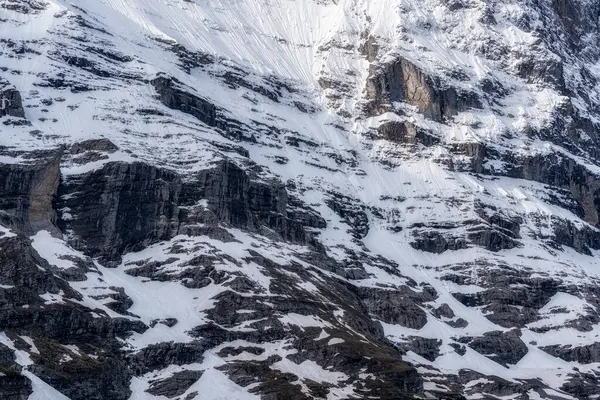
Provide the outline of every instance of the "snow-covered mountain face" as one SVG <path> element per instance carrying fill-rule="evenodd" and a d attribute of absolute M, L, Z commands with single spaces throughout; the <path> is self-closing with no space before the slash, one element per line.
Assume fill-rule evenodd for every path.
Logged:
<path fill-rule="evenodd" d="M 185 399 L 583 399 L 600 397 L 600 49 L 600 3 L 594 0 L 0 0 L 0 399 L 60 400 Z"/>

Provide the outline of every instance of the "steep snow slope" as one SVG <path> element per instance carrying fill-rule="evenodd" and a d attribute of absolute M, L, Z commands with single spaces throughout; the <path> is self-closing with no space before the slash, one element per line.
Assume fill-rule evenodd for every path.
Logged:
<path fill-rule="evenodd" d="M 599 3 L 591 1 L 284 0 L 222 1 L 178 0 L 0 0 L 0 95 L 8 105 L 0 110 L 0 342 L 0 399 L 130 399 L 482 398 L 563 399 L 600 397 L 599 290 L 600 208 L 598 22 Z"/>

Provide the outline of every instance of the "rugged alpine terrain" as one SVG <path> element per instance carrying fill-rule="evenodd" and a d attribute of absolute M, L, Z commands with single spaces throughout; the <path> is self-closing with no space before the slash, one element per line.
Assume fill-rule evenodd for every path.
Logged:
<path fill-rule="evenodd" d="M 597 399 L 600 389 L 600 0 L 0 0 L 0 400 L 117 400 L 490 399 Z"/>

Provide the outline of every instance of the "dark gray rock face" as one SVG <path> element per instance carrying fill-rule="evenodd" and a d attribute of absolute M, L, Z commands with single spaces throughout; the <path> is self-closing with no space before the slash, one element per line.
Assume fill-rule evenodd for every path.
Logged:
<path fill-rule="evenodd" d="M 491 375 L 485 375 L 477 371 L 469 369 L 461 369 L 456 377 L 451 379 L 450 382 L 466 385 L 462 393 L 466 395 L 477 393 L 484 393 L 488 396 L 501 397 L 517 394 L 522 394 L 531 391 L 541 396 L 548 396 L 548 399 L 558 399 L 558 396 L 548 395 L 549 389 L 543 382 L 538 379 L 521 379 L 507 380 L 497 376 Z"/>
<path fill-rule="evenodd" d="M 432 146 L 440 142 L 439 138 L 407 121 L 397 122 L 399 121 L 391 121 L 381 124 L 377 129 L 378 135 L 385 139 L 395 143 L 415 145 L 417 144 L 421 144 L 425 146 Z"/>
<path fill-rule="evenodd" d="M 169 264 L 169 262 L 164 263 L 153 261 L 140 266 L 132 268 L 126 271 L 127 275 L 150 278 L 153 280 L 163 282 L 176 280 L 181 281 L 181 284 L 189 288 L 201 288 L 206 286 L 213 282 L 219 284 L 224 282 L 227 278 L 226 274 L 219 271 L 214 267 L 214 263 L 220 260 L 216 257 L 197 257 L 188 262 L 185 269 L 181 273 L 164 272 L 159 269 L 164 265 Z M 178 321 L 171 319 L 157 320 L 152 322 L 153 324 L 160 323 L 167 325 L 174 324 Z M 173 258 L 170 262 L 177 261 L 177 259 Z M 232 281 L 231 285 L 235 286 L 235 281 Z"/>
<path fill-rule="evenodd" d="M 573 50 L 576 51 L 585 45 L 582 35 L 589 34 L 594 34 L 598 32 L 598 27 L 590 13 L 598 12 L 599 5 L 595 3 L 585 3 L 579 0 L 559 0 L 551 2 L 552 9 L 556 14 L 549 17 L 557 21 L 560 26 Z M 550 41 L 555 38 L 546 38 Z M 554 43 L 555 47 L 559 43 Z"/>
<path fill-rule="evenodd" d="M 59 220 L 59 228 L 72 230 L 77 238 L 76 246 L 86 250 L 91 256 L 101 256 L 107 259 L 117 259 L 124 251 L 135 251 L 159 240 L 166 240 L 179 233 L 196 233 L 195 225 L 199 223 L 211 225 L 222 223 L 294 242 L 305 244 L 313 242 L 313 236 L 306 228 L 314 227 L 321 228 L 325 226 L 325 222 L 320 216 L 289 196 L 283 184 L 276 182 L 263 182 L 251 173 L 226 160 L 214 168 L 201 171 L 185 182 L 174 172 L 140 163 L 131 164 L 115 162 L 107 163 L 103 168 L 83 175 L 70 177 L 59 188 L 58 208 L 68 211 L 70 218 Z M 201 200 L 207 201 L 207 207 L 199 205 Z"/>
<path fill-rule="evenodd" d="M 439 254 L 449 250 L 458 250 L 468 248 L 470 244 L 485 248 L 495 252 L 504 249 L 513 249 L 520 244 L 504 231 L 488 225 L 475 224 L 467 230 L 467 234 L 462 237 L 455 237 L 450 234 L 443 233 L 438 231 L 421 231 L 415 230 L 413 233 L 414 237 L 410 244 L 413 248 L 427 252 Z"/>
<path fill-rule="evenodd" d="M 498 212 L 496 208 L 492 207 L 487 207 L 482 204 L 477 204 L 475 210 L 478 216 L 492 227 L 501 233 L 511 238 L 516 239 L 520 238 L 520 230 L 521 218 L 517 217 L 512 217 L 506 216 Z"/>
<path fill-rule="evenodd" d="M 595 397 L 600 394 L 600 377 L 597 372 L 583 373 L 583 372 L 575 372 L 568 374 L 568 380 L 562 385 L 561 390 L 574 396 L 579 399 L 590 399 Z"/>
<path fill-rule="evenodd" d="M 99 139 L 92 139 L 81 142 L 75 143 L 68 148 L 63 157 L 75 164 L 79 164 L 80 165 L 107 159 L 109 158 L 109 154 L 113 153 L 118 150 L 118 147 L 108 139 L 103 138 Z"/>
<path fill-rule="evenodd" d="M 519 159 L 511 158 L 508 154 L 506 159 L 513 167 L 508 171 L 507 176 L 531 180 L 569 190 L 574 198 L 581 207 L 580 216 L 592 225 L 599 225 L 599 212 L 600 206 L 596 200 L 600 195 L 600 179 L 582 165 L 571 159 L 555 153 L 547 155 L 540 155 Z"/>
<path fill-rule="evenodd" d="M 146 390 L 149 393 L 156 396 L 164 396 L 168 398 L 174 398 L 185 393 L 186 390 L 202 376 L 203 372 L 201 371 L 183 371 L 175 373 L 168 378 L 151 382 L 150 388 Z"/>
<path fill-rule="evenodd" d="M 62 276 L 79 279 L 69 271 L 56 270 L 36 253 L 27 239 L 22 236 L 0 238 L 0 283 L 10 289 L 0 289 L 0 329 L 7 333 L 26 334 L 35 340 L 40 353 L 32 355 L 35 365 L 30 368 L 32 372 L 72 399 L 125 399 L 130 397 L 128 368 L 114 351 L 119 347 L 116 336 L 127 336 L 132 330 L 142 332 L 147 328 L 141 322 L 109 318 L 105 315 L 93 316 L 90 310 L 68 300 L 81 300 L 81 295 L 70 287 L 68 283 L 57 276 Z M 19 233 L 29 235 L 43 228 L 60 236 L 60 232 L 54 224 L 56 220 L 55 197 L 58 191 L 60 176 L 60 152 L 36 154 L 29 164 L 0 166 L 1 181 L 4 186 L 4 193 L 2 197 L 3 223 Z M 7 383 L 2 386 L 1 393 L 11 393 L 9 399 L 27 398 L 31 390 L 31 384 L 18 370 L 1 378 Z M 73 343 L 89 345 L 104 353 L 101 358 L 73 357 L 70 362 L 58 363 L 64 352 L 60 345 Z M 44 305 L 41 294 L 51 294 L 62 297 L 67 302 Z"/>
<path fill-rule="evenodd" d="M 21 373 L 6 371 L 8 372 L 2 372 L 3 376 L 0 376 L 0 399 L 15 400 L 27 400 L 33 392 L 31 381 L 26 377 L 20 374 Z M 3 370 L 0 366 L 0 372 Z"/>
<path fill-rule="evenodd" d="M 91 139 L 80 142 L 75 143 L 69 147 L 69 152 L 72 154 L 80 154 L 89 151 L 101 151 L 111 153 L 115 152 L 119 148 L 109 140 L 104 138 L 99 139 Z"/>
<path fill-rule="evenodd" d="M 568 246 L 583 254 L 590 255 L 592 254 L 591 250 L 596 250 L 600 248 L 600 234 L 597 230 L 593 229 L 588 226 L 576 226 L 570 221 L 556 220 L 554 227 L 554 236 L 548 243 L 554 247 L 559 248 L 562 246 Z"/>
<path fill-rule="evenodd" d="M 350 381 L 355 381 L 360 373 L 371 373 L 380 378 L 376 381 L 368 380 L 361 384 L 360 396 L 367 398 L 390 399 L 404 400 L 412 398 L 411 393 L 419 393 L 422 382 L 415 369 L 400 361 L 399 354 L 390 347 L 380 344 L 365 344 L 356 339 L 336 346 L 320 346 L 313 338 L 301 337 L 295 343 L 301 349 L 299 354 L 287 358 L 296 363 L 300 363 L 307 359 L 316 360 L 317 365 L 332 365 L 331 370 L 342 371 L 349 376 Z M 268 366 L 281 359 L 277 355 L 263 362 L 252 362 L 248 363 L 240 362 L 231 363 L 223 368 L 235 382 L 242 385 L 255 384 L 263 398 L 274 399 L 284 398 L 297 399 L 308 399 L 298 386 L 300 379 L 293 374 L 285 375 L 276 370 L 269 369 Z M 308 384 L 320 393 L 320 398 L 325 398 L 329 391 L 327 383 L 319 388 L 315 382 Z"/>
<path fill-rule="evenodd" d="M 506 216 L 499 212 L 493 207 L 488 207 L 477 201 L 473 210 L 481 219 L 468 219 L 460 224 L 439 222 L 428 224 L 418 223 L 411 226 L 413 238 L 410 244 L 413 248 L 432 253 L 439 254 L 449 250 L 458 250 L 476 246 L 495 252 L 506 249 L 512 249 L 523 245 L 519 242 L 521 218 Z M 466 232 L 461 232 L 460 237 L 454 230 L 460 226 L 464 227 Z"/>
<path fill-rule="evenodd" d="M 496 331 L 486 333 L 481 337 L 476 337 L 467 344 L 476 351 L 487 356 L 505 367 L 509 364 L 515 365 L 522 358 L 526 355 L 528 351 L 527 347 L 520 338 L 520 334 L 513 331 L 506 332 Z"/>
<path fill-rule="evenodd" d="M 29 0 L 26 2 L 19 0 L 6 0 L 0 7 L 9 10 L 17 12 L 24 14 L 37 14 L 46 8 L 48 4 L 42 1 L 38 0 Z"/>
<path fill-rule="evenodd" d="M 214 345 L 220 344 L 220 342 L 212 343 L 206 343 L 206 338 L 204 341 L 192 341 L 188 343 L 182 343 L 166 342 L 150 345 L 139 351 L 127 357 L 130 368 L 134 375 L 141 375 L 154 370 L 165 368 L 170 365 L 182 365 L 202 362 L 204 352 Z M 227 340 L 226 335 L 222 335 L 222 329 L 219 333 L 223 341 Z"/>
<path fill-rule="evenodd" d="M 478 173 L 482 173 L 485 172 L 484 165 L 488 152 L 484 143 L 476 142 L 464 142 L 460 143 L 451 143 L 448 145 L 448 149 L 452 154 L 459 155 L 463 155 L 469 158 L 470 162 L 466 165 L 457 165 L 453 163 L 449 166 L 452 170 L 466 171 Z"/>
<path fill-rule="evenodd" d="M 558 153 L 530 156 L 517 156 L 509 152 L 501 154 L 490 150 L 483 143 L 462 143 L 452 145 L 450 149 L 453 153 L 470 157 L 472 162 L 466 166 L 451 165 L 455 168 L 464 168 L 472 172 L 503 176 L 540 182 L 552 188 L 551 202 L 567 209 L 594 226 L 599 224 L 600 207 L 597 200 L 600 195 L 600 177 L 574 160 Z M 563 245 L 569 246 L 584 254 L 591 254 L 590 249 L 600 249 L 600 235 L 594 230 L 584 227 L 576 227 L 568 220 L 556 220 L 554 224 L 554 234 L 550 244 L 557 247 Z M 520 221 L 509 217 L 504 217 L 496 212 L 484 211 L 478 205 L 475 211 L 495 229 L 496 233 L 488 232 L 487 236 L 481 237 L 487 248 L 512 248 L 518 244 Z M 484 166 L 487 159 L 501 160 L 509 167 L 504 171 L 491 170 Z"/>
<path fill-rule="evenodd" d="M 439 80 L 428 75 L 414 64 L 403 58 L 399 58 L 394 61 L 373 70 L 366 83 L 366 94 L 368 101 L 367 110 L 370 115 L 379 115 L 387 111 L 393 110 L 393 102 L 405 102 L 415 107 L 428 118 L 440 122 L 451 117 L 461 111 L 481 107 L 480 101 L 474 93 L 462 93 L 451 87 L 444 87 Z"/>
<path fill-rule="evenodd" d="M 159 76 L 150 82 L 155 88 L 159 96 L 159 100 L 166 106 L 183 112 L 192 115 L 207 125 L 214 127 L 222 127 L 218 119 L 218 111 L 215 105 L 207 100 L 195 95 L 190 92 L 194 91 L 190 88 L 184 89 L 183 84 L 174 78 Z"/>
<path fill-rule="evenodd" d="M 35 318 L 30 308 L 23 309 L 18 307 L 27 304 L 36 304 L 42 302 L 38 295 L 46 293 L 58 294 L 62 290 L 66 296 L 75 299 L 79 299 L 80 295 L 69 287 L 67 283 L 57 278 L 52 274 L 46 261 L 39 256 L 31 246 L 29 240 L 20 237 L 0 238 L 0 285 L 13 286 L 19 289 L 0 289 L 0 293 L 2 301 L 0 309 L 0 326 L 17 326 L 25 321 L 21 318 Z M 40 270 L 37 265 L 47 267 L 47 270 Z"/>
<path fill-rule="evenodd" d="M 361 382 L 363 395 L 378 398 L 406 398 L 407 394 L 419 392 L 422 383 L 414 368 L 401 360 L 399 351 L 385 340 L 381 327 L 367 315 L 363 298 L 351 287 L 335 280 L 321 287 L 321 300 L 317 301 L 310 293 L 295 290 L 295 285 L 309 279 L 310 274 L 300 266 L 278 264 L 250 250 L 252 258 L 245 260 L 254 262 L 262 267 L 273 277 L 269 289 L 272 295 L 268 304 L 263 303 L 264 293 L 238 293 L 229 290 L 215 296 L 215 307 L 207 313 L 207 317 L 215 322 L 196 327 L 192 333 L 207 346 L 212 347 L 227 341 L 242 340 L 256 344 L 259 351 L 258 345 L 291 337 L 289 345 L 298 351 L 287 357 L 297 365 L 309 360 L 329 370 L 342 372 L 349 377 L 350 382 Z M 279 372 L 270 370 L 268 366 L 280 359 L 253 362 L 232 362 L 223 367 L 232 380 L 242 385 L 254 384 L 260 394 L 275 399 L 289 394 L 290 398 L 305 398 L 297 384 L 298 377 L 285 375 L 285 387 L 280 386 L 282 377 Z M 323 329 L 315 327 L 298 327 L 292 322 L 285 324 L 278 319 L 290 313 L 306 316 L 313 316 L 327 322 L 332 327 L 325 329 L 328 334 L 343 341 L 334 345 L 329 345 L 328 340 L 316 340 Z M 339 320 L 330 313 L 334 310 L 328 304 L 335 301 L 344 305 L 344 317 Z M 365 382 L 358 377 L 363 373 L 372 373 L 379 378 L 376 382 Z M 227 312 L 233 309 L 253 310 L 243 314 Z M 238 330 L 233 328 L 245 325 L 252 329 Z M 239 350 L 223 349 L 226 354 L 231 354 Z M 298 280 L 290 279 L 291 272 L 299 276 Z M 327 393 L 326 388 L 320 388 L 323 392 Z M 365 336 L 369 341 L 368 345 L 364 340 Z"/>
<path fill-rule="evenodd" d="M 29 164 L 0 164 L 0 189 L 2 193 L 0 200 L 0 222 L 6 226 L 26 234 L 31 234 L 43 229 L 48 230 L 52 233 L 59 233 L 54 225 L 56 218 L 56 213 L 53 207 L 53 202 L 58 188 L 60 177 L 60 152 L 47 152 L 33 156 L 38 157 Z"/>
<path fill-rule="evenodd" d="M 27 239 L 17 236 L 0 240 L 0 284 L 12 287 L 0 290 L 0 329 L 23 331 L 32 330 L 36 333 L 43 332 L 44 336 L 54 340 L 86 340 L 90 344 L 101 346 L 117 346 L 115 335 L 126 336 L 132 331 L 143 332 L 147 327 L 141 322 L 122 318 L 94 317 L 89 309 L 69 301 L 81 301 L 81 294 L 70 287 L 67 282 L 53 274 L 52 269 L 45 260 L 38 255 Z M 67 304 L 57 303 L 44 305 L 45 301 L 38 295 L 47 294 L 61 295 Z"/>
<path fill-rule="evenodd" d="M 16 363 L 16 357 L 13 350 L 2 344 L 0 344 L 0 399 L 4 399 L 27 400 L 32 392 L 32 388 L 30 380 L 21 374 L 22 370 L 22 367 Z"/>
<path fill-rule="evenodd" d="M 438 318 L 442 317 L 449 318 L 453 318 L 455 317 L 455 313 L 447 303 L 443 303 L 442 305 L 437 308 L 433 310 L 433 315 L 437 317 Z"/>
<path fill-rule="evenodd" d="M 0 328 L 14 341 L 20 342 L 17 335 L 28 335 L 34 340 L 39 353 L 30 353 L 35 365 L 28 368 L 36 375 L 73 399 L 126 399 L 130 396 L 129 385 L 130 374 L 118 351 L 120 344 L 116 337 L 127 337 L 132 331 L 143 332 L 147 327 L 141 322 L 109 317 L 96 310 L 96 313 L 74 302 L 82 299 L 81 295 L 70 287 L 67 282 L 55 276 L 47 262 L 34 251 L 27 239 L 19 236 L 0 239 L 0 284 L 5 285 L 10 289 L 0 289 Z M 69 362 L 58 362 L 63 356 L 65 351 L 62 345 L 75 344 L 102 355 L 95 359 L 85 355 L 73 356 Z M 11 375 L 13 388 L 25 391 L 29 390 L 26 378 L 20 377 L 16 372 Z M 44 293 L 62 297 L 64 302 L 47 305 L 41 297 Z M 20 346 L 29 346 L 21 341 Z"/>
<path fill-rule="evenodd" d="M 215 168 L 202 171 L 196 174 L 192 181 L 184 185 L 182 196 L 182 203 L 193 206 L 200 199 L 207 199 L 209 213 L 201 207 L 187 212 L 185 218 L 189 221 L 199 221 L 213 224 L 219 222 L 272 236 L 268 231 L 272 232 L 284 240 L 304 244 L 313 242 L 313 237 L 306 228 L 322 228 L 326 225 L 324 219 L 289 195 L 284 185 L 278 182 L 266 182 L 259 179 L 249 170 L 245 170 L 228 161 L 224 161 L 218 164 Z"/>
<path fill-rule="evenodd" d="M 562 60 L 558 57 L 551 59 L 540 60 L 532 57 L 525 57 L 516 67 L 518 76 L 524 79 L 530 83 L 541 82 L 548 84 L 552 87 L 562 91 L 565 87 L 564 74 Z"/>
<path fill-rule="evenodd" d="M 482 306 L 487 318 L 498 325 L 508 328 L 514 327 L 521 328 L 527 324 L 539 319 L 537 310 L 544 306 L 559 290 L 560 282 L 553 279 L 534 277 L 515 269 L 509 268 L 494 268 L 487 271 L 478 282 L 487 289 L 475 294 L 452 293 L 460 302 L 470 307 Z M 460 276 L 447 275 L 444 279 L 460 283 Z M 468 280 L 461 283 L 465 284 L 471 282 Z"/>
<path fill-rule="evenodd" d="M 59 223 L 61 229 L 71 229 L 80 241 L 74 245 L 86 250 L 92 257 L 101 256 L 107 259 L 116 259 L 125 251 L 139 250 L 145 246 L 158 240 L 171 238 L 177 231 L 179 216 L 178 203 L 182 186 L 181 179 L 176 173 L 141 163 L 131 164 L 114 162 L 106 164 L 103 168 L 80 176 L 72 177 L 61 184 L 59 192 L 59 207 L 68 209 L 73 218 L 68 220 L 62 219 Z"/>
<path fill-rule="evenodd" d="M 63 365 L 45 365 L 44 361 L 40 359 L 38 364 L 31 367 L 32 372 L 53 387 L 73 400 L 104 400 L 108 399 L 125 400 L 132 396 L 129 388 L 130 374 L 126 365 L 121 361 L 112 357 L 106 358 L 102 357 L 97 359 L 77 359 Z"/>
<path fill-rule="evenodd" d="M 460 143 L 451 145 L 449 149 L 453 154 L 467 156 L 471 161 L 467 164 L 450 164 L 451 168 L 473 172 L 535 181 L 548 185 L 549 193 L 549 202 L 569 210 L 592 225 L 598 225 L 600 207 L 597 200 L 600 192 L 600 178 L 593 172 L 573 159 L 558 153 L 530 156 L 517 156 L 509 152 L 501 154 L 486 147 L 485 143 Z M 472 242 L 494 251 L 513 248 L 519 245 L 521 219 L 505 216 L 494 210 L 486 208 L 480 204 L 476 204 L 475 211 L 489 225 L 487 229 L 469 235 Z M 595 230 L 587 226 L 576 226 L 570 221 L 553 217 L 553 234 L 546 242 L 551 246 L 557 248 L 568 246 L 583 254 L 591 255 L 591 250 L 600 249 L 600 234 Z M 441 238 L 429 243 L 422 240 L 414 242 L 425 249 L 429 248 L 433 251 L 442 251 L 446 246 Z M 504 172 L 487 168 L 485 164 L 487 160 L 500 160 L 508 166 Z M 450 250 L 453 245 L 447 245 Z"/>
<path fill-rule="evenodd" d="M 448 250 L 456 250 L 468 248 L 468 244 L 465 238 L 458 238 L 446 235 L 436 231 L 415 231 L 413 239 L 410 244 L 413 248 L 427 252 L 438 254 L 442 253 Z"/>
<path fill-rule="evenodd" d="M 494 226 L 477 225 L 469 229 L 468 236 L 469 240 L 474 244 L 494 252 L 506 249 L 512 249 L 516 247 L 521 246 L 519 242 L 516 241 L 511 233 L 503 229 L 499 229 Z"/>
<path fill-rule="evenodd" d="M 369 229 L 369 219 L 366 212 L 366 206 L 355 199 L 336 193 L 331 193 L 329 198 L 325 199 L 325 204 L 331 209 L 350 227 L 349 231 L 355 239 L 359 240 L 367 236 Z"/>
<path fill-rule="evenodd" d="M 576 347 L 570 346 L 555 345 L 542 347 L 541 349 L 550 354 L 566 361 L 574 361 L 583 364 L 587 364 L 600 362 L 600 343 L 596 342 L 588 345 Z"/>
<path fill-rule="evenodd" d="M 434 297 L 426 293 L 417 295 L 407 288 L 398 291 L 372 288 L 357 288 L 358 293 L 368 311 L 374 318 L 390 324 L 397 324 L 414 329 L 421 329 L 427 322 L 427 315 L 418 304 L 419 296 L 421 301 L 431 301 Z"/>
<path fill-rule="evenodd" d="M 16 89 L 15 87 L 11 85 L 6 81 L 0 78 L 0 118 L 6 116 L 10 116 L 20 118 L 25 118 L 24 108 L 23 108 L 21 95 Z"/>
<path fill-rule="evenodd" d="M 412 351 L 422 357 L 429 361 L 433 362 L 440 354 L 440 346 L 442 345 L 442 341 L 437 339 L 424 338 L 415 336 L 412 336 L 404 347 L 406 351 Z"/>
<path fill-rule="evenodd" d="M 4 369 L 8 369 L 12 368 L 16 359 L 16 357 L 13 350 L 12 350 L 4 344 L 0 344 L 0 364 Z"/>

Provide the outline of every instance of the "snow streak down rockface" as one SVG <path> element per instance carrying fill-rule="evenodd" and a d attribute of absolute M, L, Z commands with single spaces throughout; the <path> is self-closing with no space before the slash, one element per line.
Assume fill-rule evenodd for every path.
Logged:
<path fill-rule="evenodd" d="M 600 94 L 599 1 L 338 0 L 0 0 L 0 329 L 0 399 L 181 399 L 566 399 L 600 398 L 600 230 Z"/>

